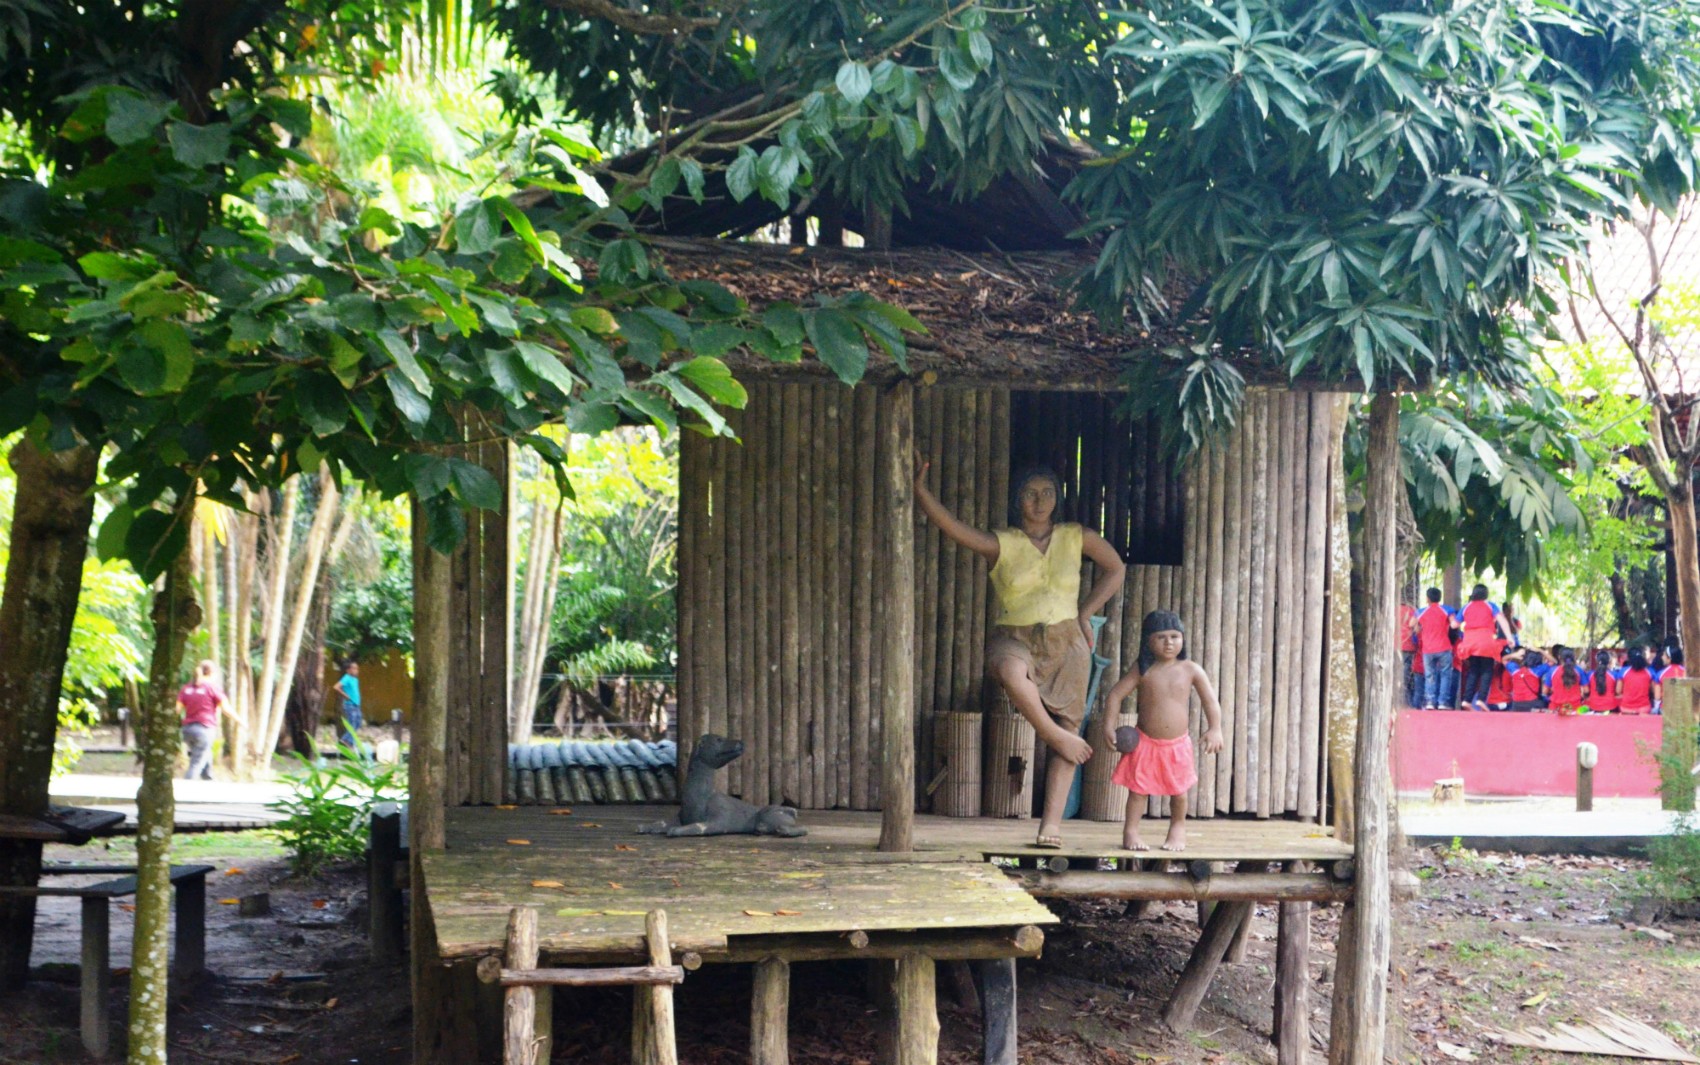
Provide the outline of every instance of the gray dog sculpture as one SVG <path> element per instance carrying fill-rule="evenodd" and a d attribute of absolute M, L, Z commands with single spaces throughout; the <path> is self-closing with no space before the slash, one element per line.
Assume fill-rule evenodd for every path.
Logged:
<path fill-rule="evenodd" d="M 757 806 L 718 792 L 714 789 L 714 772 L 738 758 L 745 751 L 743 742 L 708 733 L 700 739 L 690 759 L 677 823 L 657 822 L 642 826 L 638 831 L 649 834 L 664 834 L 671 837 L 745 834 L 799 837 L 808 833 L 796 824 L 797 809 L 779 805 Z"/>

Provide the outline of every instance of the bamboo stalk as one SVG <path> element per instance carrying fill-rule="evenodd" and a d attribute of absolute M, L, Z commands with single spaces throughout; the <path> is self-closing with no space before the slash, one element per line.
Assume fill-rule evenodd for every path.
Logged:
<path fill-rule="evenodd" d="M 747 409 L 727 412 L 729 427 L 734 436 L 715 441 L 721 450 L 720 477 L 716 486 L 716 498 L 723 523 L 721 540 L 723 553 L 717 564 L 721 570 L 722 599 L 720 609 L 725 685 L 722 702 L 725 734 L 731 738 L 746 739 L 748 731 L 746 720 L 749 685 L 745 673 L 742 566 L 742 528 L 750 519 L 742 504 L 744 449 L 742 439 L 748 420 Z M 727 790 L 729 794 L 743 794 L 743 759 L 737 759 L 728 768 Z"/>
<path fill-rule="evenodd" d="M 1342 431 L 1349 409 L 1348 400 L 1341 396 L 1334 404 L 1335 431 L 1330 458 L 1330 556 L 1329 577 L 1332 587 L 1329 606 L 1330 680 L 1325 711 L 1328 757 L 1325 763 L 1333 782 L 1334 804 L 1334 833 L 1337 838 L 1351 843 L 1355 829 L 1355 757 L 1359 696 L 1355 681 L 1358 675 L 1350 602 L 1351 556 L 1346 514 Z"/>
<path fill-rule="evenodd" d="M 1221 668 L 1224 660 L 1224 615 L 1226 584 L 1225 562 L 1228 543 L 1226 524 L 1226 505 L 1229 492 L 1227 447 L 1219 445 L 1211 449 L 1208 562 L 1206 567 L 1204 595 L 1207 615 L 1205 652 L 1207 674 L 1220 691 L 1222 680 Z M 1215 773 L 1217 756 L 1204 754 L 1201 759 L 1198 801 L 1191 807 L 1203 817 L 1215 810 Z M 1199 742 L 1204 723 L 1200 715 L 1194 744 Z"/>
<path fill-rule="evenodd" d="M 919 512 L 916 519 L 917 618 L 916 663 L 918 714 L 925 721 L 939 710 L 933 700 L 938 668 L 938 645 L 941 629 L 938 605 L 939 557 L 944 534 Z M 915 399 L 916 447 L 924 462 L 930 464 L 928 479 L 934 487 L 940 485 L 940 444 L 938 425 L 945 397 L 938 388 L 917 389 Z M 928 743 L 923 736 L 916 759 L 924 777 L 939 766 L 937 743 Z M 923 793 L 920 798 L 924 808 L 929 798 Z"/>
<path fill-rule="evenodd" d="M 1239 569 L 1240 545 L 1245 532 L 1244 509 L 1245 425 L 1243 419 L 1225 443 L 1223 505 L 1223 563 L 1214 580 L 1222 586 L 1222 626 L 1212 638 L 1212 643 L 1220 648 L 1221 661 L 1220 674 L 1213 674 L 1222 708 L 1222 725 L 1225 744 L 1231 745 L 1237 733 L 1237 720 L 1240 707 L 1240 652 L 1243 648 L 1243 636 L 1239 629 L 1242 573 Z M 1233 781 L 1233 752 L 1231 746 L 1215 756 L 1215 811 L 1227 812 L 1231 805 Z"/>
<path fill-rule="evenodd" d="M 850 708 L 857 692 L 865 689 L 861 674 L 864 660 L 853 657 L 856 633 L 854 605 L 858 580 L 854 564 L 856 548 L 855 501 L 856 454 L 859 445 L 855 424 L 855 393 L 851 388 L 838 390 L 840 417 L 839 472 L 835 481 L 839 500 L 838 545 L 838 587 L 834 607 L 840 626 L 836 659 L 842 701 L 834 709 L 834 715 L 839 721 L 834 756 L 839 767 L 835 807 L 851 808 L 855 770 L 851 763 L 852 726 Z"/>
<path fill-rule="evenodd" d="M 974 482 L 974 510 L 976 527 L 990 530 L 998 525 L 993 513 L 993 495 L 991 488 L 995 458 L 992 443 L 995 432 L 1007 436 L 1007 413 L 1001 429 L 993 428 L 998 418 L 999 398 L 993 389 L 982 389 L 973 447 L 978 460 Z M 986 642 L 989 592 L 989 567 L 983 557 L 970 552 L 972 606 L 966 618 L 971 630 L 969 649 L 969 686 L 965 703 L 958 709 L 978 711 L 984 706 L 985 671 L 984 648 Z"/>
<path fill-rule="evenodd" d="M 695 547 L 700 528 L 698 459 L 702 443 L 698 434 L 683 431 L 679 438 L 680 474 L 679 483 L 676 609 L 679 645 L 677 687 L 678 725 L 677 750 L 678 772 L 681 788 L 689 760 L 699 738 L 706 730 L 698 692 L 700 681 L 697 654 L 698 639 L 695 589 L 702 576 Z"/>
<path fill-rule="evenodd" d="M 839 805 L 840 762 L 838 756 L 845 698 L 838 666 L 843 657 L 840 588 L 840 532 L 843 522 L 840 506 L 842 427 L 842 402 L 845 396 L 842 385 L 830 384 L 823 388 L 822 435 L 825 489 L 821 527 L 814 532 L 823 542 L 822 586 L 817 606 L 823 621 L 822 638 L 823 660 L 817 666 L 822 672 L 826 695 L 820 706 L 822 733 L 822 807 L 829 808 Z"/>
<path fill-rule="evenodd" d="M 991 467 L 988 490 L 987 529 L 1001 528 L 1006 522 L 1008 500 L 1010 492 L 1013 398 L 1008 388 L 994 389 L 994 416 L 991 428 Z M 977 615 L 983 619 L 982 635 L 979 641 L 979 664 L 977 672 L 981 679 L 982 696 L 980 705 L 983 711 L 991 707 L 997 694 L 997 686 L 985 680 L 984 648 L 991 631 L 998 607 L 989 589 L 989 568 L 982 562 L 977 587 L 977 602 L 984 605 L 977 609 Z"/>
<path fill-rule="evenodd" d="M 784 471 L 780 484 L 779 529 L 782 575 L 779 643 L 781 691 L 780 718 L 780 754 L 775 790 L 781 803 L 800 803 L 800 665 L 799 540 L 800 496 L 803 490 L 800 462 L 800 428 L 797 416 L 803 405 L 802 385 L 787 383 L 780 386 L 782 444 L 779 469 Z"/>
<path fill-rule="evenodd" d="M 1263 694 L 1259 716 L 1259 731 L 1255 754 L 1258 766 L 1253 806 L 1259 818 L 1269 816 L 1269 780 L 1272 772 L 1271 757 L 1275 699 L 1280 677 L 1277 637 L 1279 618 L 1277 607 L 1280 564 L 1279 489 L 1280 478 L 1279 453 L 1275 440 L 1283 423 L 1280 403 L 1284 392 L 1269 393 L 1265 405 L 1266 416 L 1261 446 L 1268 459 L 1267 484 L 1263 525 L 1265 532 L 1261 540 L 1264 551 L 1263 572 L 1263 615 L 1260 647 L 1263 660 L 1261 681 Z"/>
<path fill-rule="evenodd" d="M 1303 817 L 1316 817 L 1320 734 L 1322 675 L 1325 653 L 1324 587 L 1327 563 L 1328 521 L 1328 462 L 1332 432 L 1331 395 L 1316 393 L 1308 397 L 1312 412 L 1309 449 L 1305 561 L 1305 656 L 1304 669 L 1306 698 L 1302 705 L 1298 731 L 1300 757 L 1297 789 L 1291 794 L 1291 803 Z"/>
<path fill-rule="evenodd" d="M 969 690 L 973 682 L 972 647 L 975 635 L 974 589 L 975 585 L 974 553 L 964 548 L 957 548 L 954 581 L 956 588 L 956 608 L 950 615 L 953 638 L 953 663 L 949 702 L 938 710 L 956 711 L 968 709 Z M 951 443 L 959 452 L 958 474 L 957 513 L 974 516 L 975 485 L 978 475 L 978 459 L 975 448 L 976 424 L 980 418 L 980 396 L 974 390 L 959 391 L 959 406 L 957 432 Z"/>
<path fill-rule="evenodd" d="M 916 693 L 912 654 L 914 632 L 913 517 L 912 466 L 913 436 L 913 389 L 906 381 L 895 385 L 887 401 L 890 418 L 887 430 L 881 434 L 881 496 L 890 543 L 884 558 L 889 575 L 882 583 L 882 598 L 889 600 L 886 623 L 881 631 L 884 667 L 881 686 L 882 750 L 881 801 L 882 819 L 879 850 L 904 853 L 912 849 L 915 783 L 915 752 L 913 719 Z"/>
<path fill-rule="evenodd" d="M 797 697 L 793 724 L 795 756 L 788 746 L 787 759 L 795 768 L 787 768 L 788 797 L 801 807 L 815 806 L 810 729 L 814 720 L 816 650 L 814 646 L 813 544 L 818 532 L 815 514 L 817 500 L 813 442 L 817 434 L 816 385 L 802 383 L 795 388 L 795 405 L 788 420 L 798 425 L 798 446 L 792 458 L 797 477 L 796 574 L 798 606 L 795 619 L 797 650 Z"/>
<path fill-rule="evenodd" d="M 1263 695 L 1264 637 L 1264 571 L 1267 524 L 1267 452 L 1264 442 L 1267 423 L 1267 393 L 1259 392 L 1247 394 L 1247 482 L 1248 529 L 1242 559 L 1245 583 L 1241 631 L 1244 642 L 1241 713 L 1236 721 L 1234 811 L 1256 812 L 1257 751 Z"/>
<path fill-rule="evenodd" d="M 865 665 L 867 672 L 852 688 L 851 723 L 852 809 L 872 809 L 875 798 L 871 769 L 872 722 L 870 692 L 879 682 L 879 674 L 873 669 L 874 581 L 874 555 L 877 531 L 874 514 L 874 453 L 877 429 L 875 389 L 871 384 L 855 388 L 855 429 L 853 442 L 855 458 L 855 568 L 853 582 L 855 590 L 854 661 Z"/>
<path fill-rule="evenodd" d="M 1278 457 L 1276 480 L 1278 494 L 1276 518 L 1278 566 L 1277 578 L 1276 685 L 1274 694 L 1269 759 L 1263 784 L 1267 813 L 1273 816 L 1285 811 L 1284 794 L 1287 768 L 1288 726 L 1298 682 L 1295 631 L 1299 626 L 1300 603 L 1293 545 L 1300 539 L 1295 524 L 1298 482 L 1293 445 L 1299 413 L 1298 403 L 1292 393 L 1281 394 L 1282 418 L 1273 439 Z"/>
<path fill-rule="evenodd" d="M 509 514 L 513 495 L 509 464 L 509 446 L 504 440 L 483 443 L 483 465 L 499 486 L 503 502 L 498 509 L 480 512 L 478 519 L 482 532 L 481 570 L 483 625 L 480 660 L 482 668 L 481 698 L 477 720 L 482 749 L 477 768 L 480 782 L 479 801 L 486 804 L 503 803 L 507 768 L 506 725 L 511 712 L 509 697 L 513 671 L 512 640 L 513 599 L 510 578 L 511 571 Z"/>
<path fill-rule="evenodd" d="M 958 577 L 958 556 L 962 550 L 953 542 L 941 540 L 938 558 L 937 590 L 938 606 L 937 658 L 930 696 L 927 700 L 935 709 L 952 710 L 952 689 L 956 648 L 955 631 L 958 618 L 957 601 L 961 586 Z M 942 395 L 937 423 L 938 483 L 940 500 L 955 513 L 960 514 L 960 433 L 962 413 L 962 392 L 952 391 Z"/>
<path fill-rule="evenodd" d="M 832 552 L 828 538 L 836 538 L 828 513 L 828 498 L 834 488 L 828 470 L 829 391 L 837 385 L 819 384 L 814 387 L 814 416 L 811 496 L 813 519 L 807 534 L 813 556 L 813 566 L 809 613 L 812 623 L 812 658 L 807 667 L 813 680 L 810 725 L 808 738 L 812 783 L 810 791 L 813 806 L 818 809 L 831 807 L 827 770 L 829 741 L 826 732 L 832 711 L 829 661 L 832 653 L 828 640 L 828 616 L 831 610 L 828 577 L 828 559 Z"/>
<path fill-rule="evenodd" d="M 772 785 L 771 766 L 776 762 L 779 733 L 778 716 L 774 710 L 779 700 L 778 648 L 773 636 L 778 622 L 780 569 L 777 559 L 777 537 L 773 519 L 777 512 L 777 465 L 774 458 L 779 436 L 777 421 L 780 417 L 777 384 L 764 383 L 759 390 L 760 406 L 755 423 L 756 439 L 751 458 L 755 471 L 752 488 L 756 501 L 754 513 L 764 520 L 752 521 L 752 586 L 756 593 L 756 612 L 750 620 L 756 651 L 758 697 L 755 727 L 750 738 L 760 756 L 755 759 L 746 758 L 746 792 L 752 802 L 767 805 L 777 798 Z"/>

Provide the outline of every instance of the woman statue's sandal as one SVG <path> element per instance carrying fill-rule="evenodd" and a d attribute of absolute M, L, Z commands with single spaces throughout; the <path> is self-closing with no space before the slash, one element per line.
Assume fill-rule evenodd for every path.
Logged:
<path fill-rule="evenodd" d="M 1037 837 L 1034 846 L 1039 849 L 1058 850 L 1062 849 L 1063 845 L 1062 837 L 1059 835 L 1041 835 Z"/>

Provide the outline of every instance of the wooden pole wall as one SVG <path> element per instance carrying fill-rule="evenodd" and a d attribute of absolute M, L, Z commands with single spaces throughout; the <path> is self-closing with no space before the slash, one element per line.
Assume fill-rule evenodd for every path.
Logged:
<path fill-rule="evenodd" d="M 895 543 L 885 519 L 893 459 L 886 433 L 897 425 L 890 394 L 832 384 L 753 382 L 747 409 L 733 418 L 740 441 L 685 435 L 682 448 L 680 530 L 681 750 L 710 726 L 727 730 L 747 744 L 727 787 L 749 801 L 866 809 L 880 807 L 882 689 L 889 675 L 906 667 L 914 676 L 914 785 L 923 789 L 940 767 L 934 715 L 987 709 L 997 692 L 984 682 L 984 643 L 994 609 L 984 559 L 954 547 L 921 515 L 913 518 L 913 636 L 900 651 L 886 639 L 899 616 L 885 583 Z M 1329 397 L 1253 390 L 1238 429 L 1174 472 L 1155 457 L 1155 431 L 1114 417 L 1117 398 L 914 386 L 911 432 L 941 502 L 976 528 L 1006 526 L 1010 466 L 1033 460 L 1033 439 L 1046 443 L 1082 515 L 1154 540 L 1173 535 L 1180 565 L 1132 565 L 1098 651 L 1112 660 L 1099 694 L 1138 658 L 1141 621 L 1150 609 L 1175 609 L 1187 625 L 1189 654 L 1209 671 L 1224 705 L 1225 751 L 1201 762 L 1195 815 L 1318 816 L 1324 789 L 1317 756 L 1323 745 L 1319 669 L 1325 658 L 1324 584 L 1328 473 L 1326 448 L 1333 429 Z M 1125 798 L 1107 779 L 1114 752 L 1105 752 L 1104 772 L 1088 772 L 1083 815 L 1118 818 Z M 1160 525 L 1170 511 L 1185 520 L 1170 535 Z M 1203 716 L 1195 704 L 1191 732 L 1202 736 Z M 1150 813 L 1166 814 L 1166 801 L 1152 800 Z"/>

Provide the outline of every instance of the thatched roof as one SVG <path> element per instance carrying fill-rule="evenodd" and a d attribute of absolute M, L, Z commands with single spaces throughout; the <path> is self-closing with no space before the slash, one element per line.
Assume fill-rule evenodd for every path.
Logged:
<path fill-rule="evenodd" d="M 996 383 L 1019 388 L 1117 389 L 1126 360 L 1152 355 L 1187 338 L 1184 329 L 1105 328 L 1093 313 L 1079 309 L 1066 286 L 1070 277 L 1093 266 L 1094 256 L 1087 252 L 973 253 L 936 248 L 887 251 L 662 238 L 651 241 L 677 279 L 713 279 L 737 293 L 758 310 L 778 301 L 811 304 L 816 294 L 831 296 L 861 291 L 906 308 L 928 328 L 928 335 L 910 337 L 910 372 L 957 384 Z M 828 375 L 817 362 L 781 366 L 746 355 L 735 360 L 739 375 L 761 376 Z M 875 380 L 897 376 L 897 366 L 877 348 L 868 373 Z"/>

